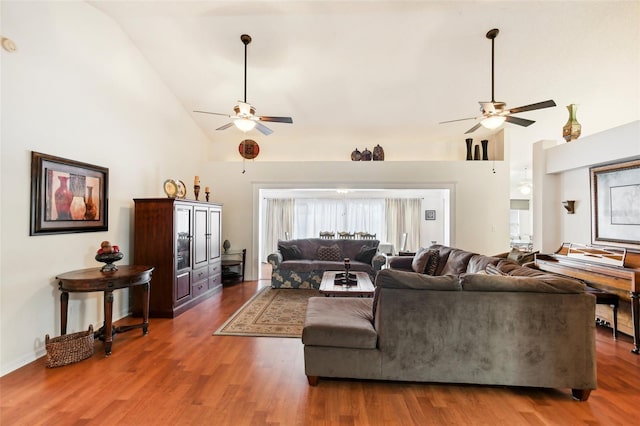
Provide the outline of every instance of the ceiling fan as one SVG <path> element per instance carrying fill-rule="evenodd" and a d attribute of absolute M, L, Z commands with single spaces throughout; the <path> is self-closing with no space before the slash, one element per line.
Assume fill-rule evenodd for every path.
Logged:
<path fill-rule="evenodd" d="M 534 121 L 512 116 L 511 114 L 557 106 L 553 99 L 510 109 L 506 109 L 506 102 L 495 101 L 494 96 L 494 41 L 500 31 L 497 29 L 491 29 L 485 36 L 491 40 L 492 47 L 491 56 L 491 65 L 492 69 L 491 78 L 491 102 L 479 102 L 482 116 L 439 122 L 441 124 L 474 119 L 481 119 L 480 122 L 465 132 L 465 134 L 472 133 L 481 126 L 490 129 L 494 129 L 500 126 L 504 121 L 517 125 L 526 127 L 536 122 Z"/>
<path fill-rule="evenodd" d="M 249 35 L 243 34 L 240 38 L 244 46 L 244 101 L 239 101 L 233 108 L 235 115 L 197 110 L 193 112 L 231 117 L 232 121 L 216 129 L 217 130 L 224 130 L 234 125 L 243 132 L 247 132 L 255 128 L 266 136 L 274 132 L 259 121 L 269 122 L 288 123 L 293 123 L 292 117 L 259 116 L 255 115 L 255 108 L 247 102 L 246 98 L 247 78 L 247 46 L 252 40 Z"/>

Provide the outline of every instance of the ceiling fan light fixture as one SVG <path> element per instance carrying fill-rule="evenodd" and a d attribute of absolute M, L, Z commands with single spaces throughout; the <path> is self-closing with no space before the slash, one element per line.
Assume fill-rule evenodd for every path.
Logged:
<path fill-rule="evenodd" d="M 254 129 L 256 125 L 256 121 L 246 118 L 237 118 L 233 120 L 234 125 L 240 130 L 245 133 L 250 131 Z"/>
<path fill-rule="evenodd" d="M 493 115 L 485 118 L 481 121 L 482 126 L 488 129 L 492 129 L 492 130 L 497 128 L 504 123 L 506 118 L 505 116 L 497 115 Z"/>

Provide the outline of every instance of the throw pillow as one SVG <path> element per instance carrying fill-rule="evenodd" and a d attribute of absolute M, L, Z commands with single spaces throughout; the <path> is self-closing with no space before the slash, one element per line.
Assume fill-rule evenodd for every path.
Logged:
<path fill-rule="evenodd" d="M 512 260 L 522 265 L 526 263 L 531 262 L 535 260 L 535 256 L 537 252 L 529 252 L 521 251 L 516 248 L 512 248 L 508 255 L 507 254 L 507 259 Z"/>
<path fill-rule="evenodd" d="M 492 264 L 488 264 L 485 270 L 488 275 L 497 275 L 504 276 L 509 275 L 498 269 L 498 267 L 497 266 Z"/>
<path fill-rule="evenodd" d="M 340 248 L 336 245 L 331 246 L 322 246 L 317 249 L 316 256 L 318 260 L 331 261 L 339 261 L 343 259 L 342 254 Z"/>
<path fill-rule="evenodd" d="M 424 273 L 428 275 L 435 276 L 439 265 L 439 251 L 437 250 L 431 249 L 429 250 L 430 254 L 430 257 L 428 258 Z"/>
<path fill-rule="evenodd" d="M 363 245 L 358 253 L 356 255 L 354 260 L 359 261 L 367 264 L 371 264 L 372 261 L 377 252 L 377 247 L 372 247 L 364 245 Z"/>
<path fill-rule="evenodd" d="M 291 260 L 295 260 L 302 259 L 302 254 L 300 250 L 297 246 L 298 245 L 284 246 L 280 245 L 278 248 L 281 253 L 283 257 L 283 261 Z"/>
<path fill-rule="evenodd" d="M 413 271 L 422 274 L 435 275 L 438 266 L 439 256 L 439 251 L 431 249 L 421 249 L 416 253 L 412 262 L 412 267 Z"/>

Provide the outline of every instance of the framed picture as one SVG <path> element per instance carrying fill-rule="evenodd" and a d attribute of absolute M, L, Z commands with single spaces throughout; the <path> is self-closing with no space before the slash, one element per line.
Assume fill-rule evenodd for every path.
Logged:
<path fill-rule="evenodd" d="M 640 159 L 621 163 L 590 168 L 592 228 L 592 243 L 598 243 L 624 247 L 640 250 L 640 197 Z"/>
<path fill-rule="evenodd" d="M 425 220 L 436 220 L 436 210 L 425 210 Z"/>
<path fill-rule="evenodd" d="M 30 235 L 108 231 L 108 184 L 109 172 L 107 168 L 35 152 L 32 152 L 31 173 L 31 190 Z"/>

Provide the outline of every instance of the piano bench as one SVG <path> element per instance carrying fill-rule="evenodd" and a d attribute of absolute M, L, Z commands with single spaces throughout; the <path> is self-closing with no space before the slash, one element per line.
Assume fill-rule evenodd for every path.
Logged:
<path fill-rule="evenodd" d="M 592 294 L 596 297 L 596 304 L 604 304 L 608 305 L 612 308 L 613 322 L 613 338 L 616 339 L 617 337 L 617 312 L 619 304 L 619 297 L 615 294 L 599 289 L 588 286 L 586 286 L 586 291 Z M 603 320 L 602 323 L 606 323 Z"/>

